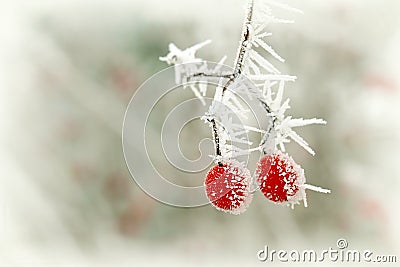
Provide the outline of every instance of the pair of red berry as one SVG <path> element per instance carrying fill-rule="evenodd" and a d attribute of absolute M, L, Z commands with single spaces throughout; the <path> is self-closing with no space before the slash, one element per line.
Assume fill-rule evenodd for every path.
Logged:
<path fill-rule="evenodd" d="M 298 204 L 302 199 L 305 205 L 307 207 L 305 189 L 311 189 L 321 192 L 327 193 L 330 191 L 305 184 L 305 179 L 304 170 L 287 154 L 278 150 L 273 153 L 263 156 L 258 163 L 255 172 L 255 180 L 260 190 L 266 198 L 275 203 L 279 203 L 287 205 L 291 205 Z M 249 205 L 252 199 L 252 195 L 251 187 L 252 181 L 250 172 L 246 167 L 235 160 L 230 160 L 216 165 L 210 169 L 206 177 L 205 184 L 205 188 L 206 194 L 213 206 L 220 210 L 234 214 L 239 214 L 245 211 Z"/>

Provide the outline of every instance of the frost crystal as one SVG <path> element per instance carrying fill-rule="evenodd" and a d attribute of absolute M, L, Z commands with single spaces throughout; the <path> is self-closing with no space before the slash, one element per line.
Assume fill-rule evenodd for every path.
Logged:
<path fill-rule="evenodd" d="M 290 99 L 286 99 L 282 104 L 283 98 L 283 94 L 285 82 L 284 80 L 279 81 L 278 91 L 273 99 L 273 94 L 270 81 L 266 81 L 262 97 L 260 101 L 265 104 L 266 109 L 268 109 L 267 112 L 273 119 L 274 128 L 276 135 L 276 144 L 279 145 L 281 150 L 285 151 L 284 143 L 289 142 L 288 137 L 293 140 L 301 146 L 312 155 L 315 155 L 315 153 L 309 146 L 306 141 L 291 128 L 297 127 L 304 126 L 312 124 L 326 124 L 325 120 L 313 118 L 314 119 L 307 119 L 299 118 L 295 119 L 290 116 L 285 117 L 285 113 L 290 107 L 289 105 Z"/>
<path fill-rule="evenodd" d="M 211 43 L 211 40 L 207 40 L 203 42 L 181 51 L 175 44 L 171 43 L 169 45 L 169 52 L 166 57 L 161 57 L 159 58 L 160 60 L 165 62 L 170 65 L 173 65 L 187 63 L 202 62 L 203 60 L 199 58 L 196 58 L 195 53 L 196 55 L 197 50 Z"/>

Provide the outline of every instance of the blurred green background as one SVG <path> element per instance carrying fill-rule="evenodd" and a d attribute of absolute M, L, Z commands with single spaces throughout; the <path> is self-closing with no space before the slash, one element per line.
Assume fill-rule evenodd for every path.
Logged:
<path fill-rule="evenodd" d="M 294 25 L 276 25 L 272 27 L 271 45 L 286 59 L 286 64 L 276 64 L 282 71 L 298 76 L 298 81 L 288 86 L 285 95 L 290 97 L 293 117 L 323 117 L 329 124 L 323 127 L 310 126 L 299 131 L 318 154 L 313 158 L 296 145 L 289 145 L 288 150 L 304 168 L 309 182 L 332 189 L 330 196 L 308 192 L 309 208 L 298 206 L 293 210 L 272 204 L 258 193 L 247 212 L 240 216 L 232 216 L 217 211 L 210 206 L 188 209 L 170 207 L 155 201 L 142 192 L 129 176 L 122 153 L 121 134 L 124 111 L 136 88 L 149 77 L 166 66 L 158 57 L 167 54 L 168 44 L 172 41 L 182 48 L 210 38 L 214 42 L 200 51 L 200 57 L 215 61 L 227 54 L 229 64 L 234 60 L 241 29 L 244 1 L 212 0 L 129 1 L 125 0 L 79 1 L 2 1 L 0 7 L 0 266 L 213 266 L 260 265 L 256 253 L 266 244 L 275 249 L 325 249 L 335 247 L 337 238 L 346 238 L 351 249 L 371 249 L 384 254 L 400 254 L 399 206 L 400 90 L 400 3 L 395 0 L 324 0 L 288 0 L 284 2 L 304 10 L 305 14 L 301 15 L 278 11 L 279 15 L 297 20 Z"/>

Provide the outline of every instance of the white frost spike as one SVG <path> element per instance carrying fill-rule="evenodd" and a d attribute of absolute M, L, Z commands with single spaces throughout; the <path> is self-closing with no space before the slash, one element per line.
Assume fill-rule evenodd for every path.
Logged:
<path fill-rule="evenodd" d="M 236 109 L 242 110 L 246 110 L 240 102 L 234 93 L 230 90 L 226 90 L 223 98 L 223 102 L 226 103 L 231 102 L 238 108 Z"/>
<path fill-rule="evenodd" d="M 262 38 L 267 37 L 272 35 L 272 33 L 270 33 L 264 32 L 265 28 L 265 25 L 257 25 L 254 30 L 254 34 L 257 35 Z"/>
<path fill-rule="evenodd" d="M 220 83 L 216 88 L 216 90 L 214 96 L 214 102 L 222 102 L 223 90 L 223 86 L 222 88 L 221 81 Z"/>
<path fill-rule="evenodd" d="M 262 74 L 260 75 L 249 75 L 249 77 L 251 80 L 258 81 L 263 81 L 267 82 L 274 81 L 294 81 L 298 78 L 296 76 L 286 75 L 267 74 Z"/>
<path fill-rule="evenodd" d="M 194 94 L 201 102 L 204 107 L 206 105 L 206 103 L 203 96 L 197 88 L 195 84 L 190 84 L 189 86 L 191 90 L 192 90 Z"/>
<path fill-rule="evenodd" d="M 218 86 L 214 98 L 214 100 L 207 113 L 202 119 L 209 123 L 212 129 L 212 124 L 207 120 L 211 118 L 215 119 L 219 137 L 219 145 L 222 156 L 222 159 L 228 159 L 237 156 L 252 153 L 247 149 L 242 149 L 236 145 L 240 144 L 249 146 L 253 144 L 248 140 L 247 131 L 243 129 L 243 124 L 234 122 L 243 117 L 241 113 L 248 112 L 239 105 L 238 105 L 232 101 L 234 96 L 231 92 L 226 91 L 222 97 L 222 87 Z M 219 101 L 221 97 L 224 103 Z"/>
<path fill-rule="evenodd" d="M 284 137 L 287 136 L 289 137 L 302 147 L 308 152 L 312 155 L 314 156 L 315 154 L 315 152 L 311 149 L 306 141 L 294 131 L 293 130 L 288 128 L 287 130 L 283 130 L 283 131 L 287 131 L 284 136 Z M 280 128 L 285 128 L 281 126 Z M 277 129 L 277 131 L 279 130 L 281 129 Z"/>
<path fill-rule="evenodd" d="M 209 40 L 207 40 L 198 44 L 194 45 L 191 47 L 185 50 L 189 50 L 189 54 L 190 52 L 194 57 L 195 52 L 205 46 L 211 43 L 213 41 Z"/>
<path fill-rule="evenodd" d="M 286 110 L 290 109 L 289 103 L 290 101 L 289 97 L 282 105 L 279 110 L 277 114 L 276 113 L 277 117 L 284 119 L 282 118 L 284 118 L 284 114 L 286 111 Z"/>
<path fill-rule="evenodd" d="M 277 59 L 282 62 L 286 61 L 282 57 L 278 55 L 272 47 L 266 43 L 261 39 L 257 39 L 253 41 L 255 42 L 254 43 L 255 47 L 261 46 L 262 48 L 268 52 Z"/>
<path fill-rule="evenodd" d="M 286 151 L 285 147 L 285 143 L 289 143 L 290 141 L 290 140 L 284 137 L 278 132 L 277 131 L 276 136 L 275 142 L 276 146 L 279 146 L 281 151 L 285 152 Z"/>
<path fill-rule="evenodd" d="M 308 207 L 307 199 L 305 191 L 305 189 L 308 189 L 316 192 L 328 194 L 326 193 L 331 193 L 332 192 L 328 189 L 326 189 L 312 185 L 308 184 L 304 184 L 304 185 L 300 187 L 300 190 L 304 191 L 304 196 L 305 196 L 303 200 L 304 206 L 304 207 Z M 292 210 L 294 208 L 294 204 L 292 204 L 291 206 Z"/>
<path fill-rule="evenodd" d="M 250 50 L 249 53 L 249 58 L 246 60 L 252 60 L 252 61 L 257 63 L 259 66 L 263 68 L 267 71 L 274 74 L 280 74 L 280 71 L 271 64 L 268 60 L 263 57 L 257 52 L 254 50 Z"/>
<path fill-rule="evenodd" d="M 277 94 L 274 102 L 274 105 L 275 103 L 277 110 L 280 105 L 281 107 L 282 98 L 283 100 L 284 87 L 285 83 L 284 81 L 280 81 Z M 273 106 L 272 108 L 274 108 Z"/>
<path fill-rule="evenodd" d="M 165 62 L 170 65 L 175 64 L 177 64 L 199 62 L 203 61 L 202 59 L 198 58 L 196 58 L 195 53 L 201 48 L 210 43 L 211 43 L 211 39 L 206 41 L 202 42 L 184 50 L 179 49 L 175 44 L 171 43 L 170 42 L 169 49 L 169 53 L 164 57 L 159 57 L 159 60 Z"/>
<path fill-rule="evenodd" d="M 203 97 L 206 96 L 207 90 L 207 83 L 205 82 L 200 82 L 199 84 L 198 82 L 199 90 L 200 92 Z"/>
<path fill-rule="evenodd" d="M 290 116 L 285 117 L 285 112 L 290 108 L 289 104 L 290 98 L 286 99 L 282 105 L 284 89 L 285 80 L 280 80 L 278 90 L 274 99 L 272 97 L 273 95 L 271 86 L 266 87 L 264 88 L 265 92 L 261 100 L 265 102 L 270 109 L 269 111 L 269 115 L 275 118 L 274 127 L 276 131 L 276 145 L 279 146 L 282 151 L 285 151 L 285 146 L 284 144 L 290 141 L 286 138 L 290 138 L 297 143 L 313 156 L 315 153 L 304 139 L 295 132 L 292 128 L 314 124 L 326 124 L 326 121 L 317 118 L 309 119 L 298 118 L 294 119 Z"/>
<path fill-rule="evenodd" d="M 224 64 L 227 58 L 226 54 L 217 64 L 217 65 L 214 69 L 214 73 L 218 73 Z"/>
<path fill-rule="evenodd" d="M 328 189 L 326 189 L 312 185 L 308 184 L 304 184 L 303 186 L 306 190 L 307 189 L 317 192 L 324 193 L 330 193 L 332 192 Z"/>
<path fill-rule="evenodd" d="M 232 84 L 228 87 L 228 91 L 231 91 L 236 93 L 237 94 L 241 94 L 245 95 L 251 100 L 254 98 L 259 98 L 261 93 L 254 85 L 251 80 L 248 80 L 246 76 L 242 75 L 235 80 L 233 84 Z"/>
<path fill-rule="evenodd" d="M 240 149 L 236 148 L 236 149 L 237 150 L 232 152 L 232 156 L 235 157 L 241 156 L 248 155 L 254 152 L 260 152 L 262 150 L 261 147 L 255 147 L 257 148 L 245 149 Z"/>
<path fill-rule="evenodd" d="M 250 74 L 250 69 L 252 69 L 255 75 L 261 75 L 261 71 L 259 67 L 252 61 L 251 60 L 247 60 L 248 66 L 249 67 L 245 69 L 246 74 L 247 73 Z"/>
<path fill-rule="evenodd" d="M 226 90 L 223 97 L 222 103 L 225 105 L 235 114 L 242 119 L 246 119 L 249 117 L 245 114 L 249 112 L 249 111 L 242 106 L 240 102 L 237 98 L 230 90 Z"/>
<path fill-rule="evenodd" d="M 296 8 L 294 8 L 286 4 L 283 4 L 278 2 L 267 0 L 262 0 L 264 1 L 268 4 L 272 6 L 274 6 L 290 11 L 297 13 L 303 14 L 305 13 L 301 10 Z"/>
<path fill-rule="evenodd" d="M 256 0 L 255 3 L 254 9 L 255 9 L 253 22 L 257 24 L 261 24 L 267 25 L 271 23 L 291 23 L 295 22 L 293 20 L 289 20 L 277 18 L 272 15 L 272 11 L 270 6 L 277 6 L 280 4 L 273 4 L 273 2 L 262 0 Z M 288 9 L 288 6 L 282 5 L 278 6 L 281 7 L 285 7 L 283 8 Z"/>
<path fill-rule="evenodd" d="M 312 155 L 315 155 L 315 152 L 311 149 L 306 141 L 293 130 L 292 129 L 293 127 L 297 127 L 302 126 L 313 124 L 326 124 L 326 121 L 325 121 L 321 119 L 312 119 L 308 120 L 298 119 L 293 119 L 289 116 L 290 117 L 287 117 L 276 126 L 276 130 L 281 134 L 283 138 L 289 137 L 297 143 Z"/>
<path fill-rule="evenodd" d="M 263 26 L 259 26 L 258 29 L 255 30 L 254 34 L 251 39 L 252 44 L 256 47 L 260 47 L 262 48 L 269 53 L 278 60 L 282 62 L 286 61 L 285 60 L 275 52 L 275 50 L 262 39 L 265 37 L 273 35 L 270 33 L 258 33 L 261 32 L 265 29 L 264 28 Z"/>
<path fill-rule="evenodd" d="M 244 128 L 247 130 L 256 132 L 263 133 L 263 134 L 268 133 L 264 130 L 260 129 L 250 126 L 245 125 Z"/>
<path fill-rule="evenodd" d="M 299 118 L 297 119 L 291 119 L 291 120 L 287 122 L 287 126 L 292 128 L 294 127 L 298 127 L 305 126 L 313 124 L 324 124 L 328 123 L 324 120 L 322 119 L 312 118 L 314 119 L 307 119 Z"/>

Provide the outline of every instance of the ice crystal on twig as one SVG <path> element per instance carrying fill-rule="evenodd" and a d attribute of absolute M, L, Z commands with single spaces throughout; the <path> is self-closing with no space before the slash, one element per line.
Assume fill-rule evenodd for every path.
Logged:
<path fill-rule="evenodd" d="M 192 46 L 184 50 L 179 49 L 174 43 L 170 43 L 169 46 L 169 53 L 164 57 L 159 57 L 160 60 L 165 62 L 170 65 L 173 65 L 187 63 L 202 62 L 203 60 L 199 58 L 196 57 L 196 52 L 203 47 L 211 43 L 211 40 L 207 40 L 203 42 Z"/>
<path fill-rule="evenodd" d="M 224 94 L 222 85 L 219 85 L 216 90 L 213 101 L 209 108 L 208 112 L 202 118 L 205 122 L 209 123 L 210 127 L 218 132 L 218 140 L 216 140 L 214 134 L 214 140 L 220 148 L 220 155 L 216 155 L 215 160 L 219 161 L 251 153 L 248 149 L 239 148 L 239 144 L 248 146 L 252 145 L 247 136 L 248 131 L 243 128 L 243 124 L 239 123 L 240 119 L 247 118 L 246 113 L 250 111 L 242 106 L 240 102 L 232 92 L 226 91 Z"/>
<path fill-rule="evenodd" d="M 295 132 L 292 128 L 314 124 L 326 124 L 326 121 L 320 119 L 312 118 L 314 119 L 293 118 L 290 116 L 285 116 L 285 113 L 290 107 L 289 103 L 291 99 L 286 99 L 282 104 L 285 82 L 286 81 L 282 80 L 279 83 L 278 90 L 274 98 L 273 93 L 270 84 L 266 83 L 263 93 L 262 97 L 260 101 L 265 104 L 266 110 L 268 114 L 274 122 L 274 128 L 276 135 L 276 144 L 279 145 L 281 150 L 285 151 L 284 143 L 288 143 L 289 142 L 288 138 L 290 138 L 301 146 L 312 155 L 315 155 L 315 153 L 309 146 L 305 140 Z"/>

